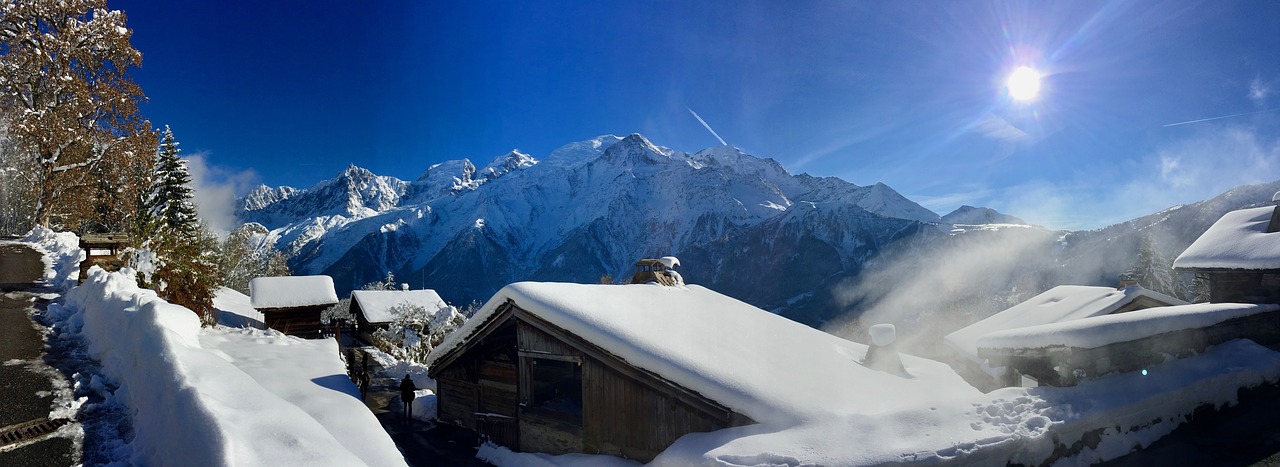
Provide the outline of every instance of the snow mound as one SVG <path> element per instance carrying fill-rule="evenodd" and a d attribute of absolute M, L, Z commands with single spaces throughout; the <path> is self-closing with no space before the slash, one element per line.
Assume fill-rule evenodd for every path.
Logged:
<path fill-rule="evenodd" d="M 44 227 L 37 226 L 19 241 L 30 244 L 39 251 L 45 252 L 44 262 L 46 266 L 44 278 L 55 290 L 65 291 L 75 286 L 78 279 L 80 262 L 86 258 L 86 253 L 79 246 L 79 238 L 72 232 L 56 232 Z"/>
<path fill-rule="evenodd" d="M 350 382 L 340 373 L 302 381 L 290 377 L 303 373 L 342 371 L 336 348 L 307 351 L 312 357 L 296 360 L 297 354 L 264 354 L 246 363 L 237 349 L 260 354 L 266 348 L 225 347 L 206 348 L 202 341 L 221 332 L 232 335 L 238 331 L 201 331 L 199 318 L 191 311 L 158 298 L 152 290 L 138 289 L 134 277 L 121 273 L 108 273 L 94 266 L 84 284 L 67 292 L 65 305 L 51 304 L 51 314 L 64 316 L 66 330 L 84 335 L 91 356 L 102 363 L 104 373 L 121 386 L 116 394 L 132 410 L 134 431 L 132 464 L 140 465 L 404 465 L 393 444 L 362 404 L 341 403 L 337 397 L 301 396 L 293 393 L 318 393 L 314 386 L 331 393 L 335 377 Z M 290 348 L 325 345 L 258 331 L 240 344 L 257 339 L 266 342 L 273 340 Z M 369 435 L 352 440 L 350 431 L 330 430 L 339 424 L 363 428 Z M 254 371 L 252 361 L 271 366 Z M 314 366 L 327 353 L 329 364 Z M 261 381 L 252 375 L 274 374 Z M 366 446 L 347 446 L 359 442 Z"/>
<path fill-rule="evenodd" d="M 892 344 L 896 339 L 896 327 L 892 324 L 877 324 L 870 327 L 869 331 L 873 344 L 877 346 L 886 346 Z"/>

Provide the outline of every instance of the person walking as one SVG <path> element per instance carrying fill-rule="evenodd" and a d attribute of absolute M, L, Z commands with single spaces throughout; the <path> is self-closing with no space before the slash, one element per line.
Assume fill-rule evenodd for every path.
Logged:
<path fill-rule="evenodd" d="M 412 411 L 412 401 L 416 396 L 415 391 L 418 389 L 408 374 L 406 374 L 400 384 L 401 398 L 403 404 L 405 421 L 410 421 L 412 418 L 411 409 Z"/>
<path fill-rule="evenodd" d="M 361 397 L 362 401 L 366 400 L 368 390 L 370 382 L 370 378 L 367 371 L 361 371 L 357 372 L 357 378 L 361 393 Z"/>

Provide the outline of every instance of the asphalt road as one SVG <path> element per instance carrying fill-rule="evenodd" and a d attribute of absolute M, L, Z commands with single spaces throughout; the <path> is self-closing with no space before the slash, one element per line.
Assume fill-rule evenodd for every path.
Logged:
<path fill-rule="evenodd" d="M 34 307 L 35 293 L 40 288 L 35 282 L 41 278 L 44 269 L 41 254 L 23 245 L 11 244 L 0 244 L 0 428 L 47 417 L 53 402 L 53 394 L 56 388 L 52 378 L 61 378 L 60 374 L 44 362 L 42 335 L 31 318 Z M 68 438 L 52 437 L 21 447 L 0 449 L 0 466 L 65 466 L 79 463 L 74 442 Z"/>

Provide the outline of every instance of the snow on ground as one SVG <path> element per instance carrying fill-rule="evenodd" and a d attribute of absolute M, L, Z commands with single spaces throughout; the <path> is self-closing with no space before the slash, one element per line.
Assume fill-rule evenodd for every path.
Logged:
<path fill-rule="evenodd" d="M 250 302 L 250 297 L 238 291 L 223 286 L 216 293 L 214 300 L 214 307 L 219 310 L 218 317 L 220 325 L 235 328 L 246 328 L 265 329 L 263 314 L 255 309 Z"/>
<path fill-rule="evenodd" d="M 422 421 L 435 421 L 437 413 L 437 397 L 435 393 L 437 386 L 436 381 L 428 376 L 428 368 L 423 365 L 396 359 L 392 356 L 373 347 L 369 347 L 364 349 L 384 370 L 383 376 L 399 381 L 407 374 L 418 389 L 415 393 L 415 398 L 412 403 L 412 414 L 414 419 Z M 397 395 L 395 399 L 390 405 L 393 412 L 401 413 L 402 405 Z"/>
<path fill-rule="evenodd" d="M 134 434 L 130 463 L 161 465 L 404 465 L 398 451 L 369 411 L 352 394 L 354 387 L 346 378 L 334 344 L 326 341 L 308 342 L 267 331 L 221 328 L 201 330 L 197 316 L 191 310 L 162 301 L 151 290 L 139 289 L 130 272 L 109 273 L 94 267 L 85 283 L 67 293 L 65 305 L 52 305 L 64 318 L 64 331 L 84 335 L 90 356 L 101 362 L 104 373 L 120 386 L 114 394 L 130 408 Z"/>
<path fill-rule="evenodd" d="M 1165 333 L 1206 327 L 1230 320 L 1280 310 L 1280 305 L 1235 304 L 1231 303 L 1202 303 L 1198 304 L 1151 308 L 1116 314 L 1092 317 L 1059 323 L 1053 323 L 988 333 L 977 340 L 976 346 L 986 348 L 1041 348 L 1059 346 L 1082 348 L 1097 348 L 1116 343 L 1137 340 Z"/>
<path fill-rule="evenodd" d="M 1211 268 L 1261 270 L 1280 269 L 1280 232 L 1269 233 L 1266 231 L 1272 215 L 1277 208 L 1268 206 L 1234 211 L 1225 214 L 1183 252 L 1173 263 L 1174 268 Z"/>

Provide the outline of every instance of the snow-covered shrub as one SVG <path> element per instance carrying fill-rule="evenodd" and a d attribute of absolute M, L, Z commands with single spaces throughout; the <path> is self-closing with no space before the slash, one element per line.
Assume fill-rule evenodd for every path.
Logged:
<path fill-rule="evenodd" d="M 466 318 L 454 307 L 442 303 L 433 310 L 416 304 L 402 303 L 391 308 L 394 319 L 387 329 L 380 329 L 373 334 L 374 344 L 387 353 L 400 360 L 419 363 L 424 362 L 431 350 L 462 325 Z"/>

